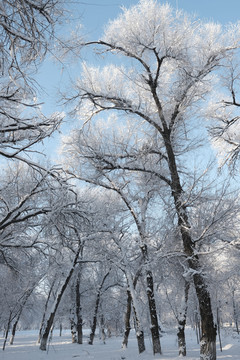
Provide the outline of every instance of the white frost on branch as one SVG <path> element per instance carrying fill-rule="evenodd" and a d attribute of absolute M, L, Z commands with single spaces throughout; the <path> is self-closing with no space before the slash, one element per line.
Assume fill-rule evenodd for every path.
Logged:
<path fill-rule="evenodd" d="M 211 125 L 210 132 L 212 136 L 212 145 L 216 152 L 218 157 L 219 165 L 221 166 L 227 161 L 231 159 L 235 151 L 239 148 L 240 144 L 240 129 L 239 112 L 239 108 L 231 104 L 232 101 L 231 96 L 223 92 L 216 92 L 209 102 L 205 114 L 206 118 L 212 121 Z"/>

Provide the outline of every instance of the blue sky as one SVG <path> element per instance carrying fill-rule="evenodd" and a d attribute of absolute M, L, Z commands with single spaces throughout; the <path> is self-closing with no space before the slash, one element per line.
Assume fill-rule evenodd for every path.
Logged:
<path fill-rule="evenodd" d="M 239 21 L 240 17 L 240 0 L 168 0 L 168 3 L 174 7 L 177 7 L 191 13 L 196 13 L 196 15 L 205 20 L 213 20 L 222 23 Z M 103 24 L 110 18 L 115 18 L 119 12 L 119 8 L 121 5 L 128 7 L 137 3 L 137 0 L 96 0 L 87 0 L 83 1 L 78 1 L 79 5 L 78 6 L 82 15 L 82 21 L 85 26 L 89 28 L 89 31 L 100 32 Z"/>
<path fill-rule="evenodd" d="M 100 38 L 103 31 L 103 27 L 110 19 L 114 19 L 121 12 L 120 7 L 123 6 L 128 7 L 137 3 L 137 0 L 87 0 L 83 1 L 77 0 L 73 1 L 69 0 L 69 5 L 71 2 L 71 7 L 73 10 L 73 19 L 72 23 L 75 25 L 79 23 L 83 24 L 83 31 L 89 39 L 93 39 Z M 174 7 L 182 8 L 187 12 L 193 13 L 200 18 L 207 21 L 215 21 L 224 24 L 240 20 L 240 0 L 168 0 L 168 3 Z M 44 71 L 41 71 L 42 79 L 40 76 L 39 78 L 42 85 L 47 91 L 48 98 L 53 95 L 58 85 L 57 78 L 61 83 L 61 74 L 59 70 L 61 69 L 61 63 L 58 68 L 57 64 L 54 65 L 48 64 L 49 68 L 44 67 Z M 65 69 L 70 69 L 70 64 L 66 64 Z"/>
<path fill-rule="evenodd" d="M 120 6 L 128 7 L 139 2 L 136 0 L 87 0 L 83 1 L 77 0 L 70 0 L 67 2 L 73 10 L 73 20 L 69 23 L 74 25 L 81 23 L 83 26 L 83 33 L 86 34 L 87 38 L 96 40 L 100 38 L 105 24 L 111 19 L 116 18 L 120 12 Z M 240 0 L 169 0 L 168 3 L 173 7 L 185 10 L 186 12 L 193 13 L 198 17 L 206 21 L 212 21 L 224 24 L 231 22 L 237 22 L 240 18 Z M 61 110 L 56 103 L 58 87 L 64 88 L 69 73 L 72 77 L 76 77 L 80 65 L 72 65 L 71 62 L 64 64 L 64 70 L 62 64 L 47 60 L 43 65 L 37 78 L 43 90 L 42 95 L 42 100 L 46 103 L 43 107 L 43 112 L 47 115 L 55 111 Z M 45 142 L 48 152 L 52 151 L 52 140 Z M 56 135 L 54 142 L 59 137 Z M 86 61 L 86 54 L 84 58 Z"/>

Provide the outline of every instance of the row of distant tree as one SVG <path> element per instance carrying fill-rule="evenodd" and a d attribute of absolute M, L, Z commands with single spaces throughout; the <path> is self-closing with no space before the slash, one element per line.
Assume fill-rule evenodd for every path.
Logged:
<path fill-rule="evenodd" d="M 97 326 L 104 342 L 107 333 L 123 334 L 123 347 L 127 346 L 130 329 L 135 328 L 139 352 L 145 351 L 144 335 L 151 335 L 154 354 L 162 352 L 160 336 L 165 327 L 176 326 L 180 355 L 186 355 L 185 327 L 187 323 L 196 327 L 201 359 L 216 360 L 216 337 L 225 322 L 234 323 L 238 333 L 239 271 L 239 189 L 232 175 L 237 176 L 239 144 L 238 128 L 239 46 L 239 31 L 236 24 L 223 29 L 219 25 L 207 24 L 176 11 L 169 6 L 145 0 L 129 9 L 125 9 L 118 19 L 109 24 L 101 40 L 89 41 L 74 37 L 68 42 L 60 41 L 61 53 L 68 53 L 87 48 L 102 54 L 107 65 L 98 68 L 84 62 L 78 81 L 72 85 L 72 93 L 63 94 L 62 99 L 69 108 L 69 113 L 76 121 L 75 129 L 62 137 L 61 165 L 49 166 L 33 157 L 34 146 L 60 128 L 63 118 L 58 112 L 48 118 L 42 114 L 38 103 L 40 99 L 33 76 L 48 53 L 60 38 L 54 31 L 66 14 L 60 1 L 2 1 L 0 12 L 2 33 L 1 38 L 0 138 L 1 174 L 0 201 L 0 230 L 1 304 L 0 325 L 4 332 L 4 350 L 11 330 L 11 344 L 18 327 L 36 327 L 38 322 L 40 348 L 45 351 L 53 326 L 71 326 L 73 342 L 83 343 L 83 325 L 91 328 L 89 344 L 93 344 Z M 224 175 L 227 165 L 233 171 Z M 214 145 L 219 161 L 212 150 Z"/>

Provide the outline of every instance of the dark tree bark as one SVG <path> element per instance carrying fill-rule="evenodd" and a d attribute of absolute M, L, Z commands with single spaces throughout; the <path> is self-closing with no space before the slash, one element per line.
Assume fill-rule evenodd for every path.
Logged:
<path fill-rule="evenodd" d="M 147 288 L 147 294 L 151 324 L 150 331 L 151 329 L 152 343 L 153 351 L 154 355 L 157 353 L 161 354 L 162 353 L 161 349 L 160 340 L 159 327 L 155 301 L 154 288 L 153 274 L 149 267 L 149 262 L 150 264 L 148 253 L 148 248 L 145 242 L 145 222 L 143 219 L 139 220 L 129 202 L 124 195 L 120 189 L 114 189 L 118 192 L 128 208 L 133 217 L 135 222 L 142 242 L 140 246 L 143 258 L 143 261 L 145 265 L 145 269 Z M 148 199 L 145 200 L 148 202 Z"/>
<path fill-rule="evenodd" d="M 46 314 L 47 312 L 48 304 L 50 300 L 51 294 L 53 290 L 53 289 L 56 279 L 54 279 L 50 287 L 48 295 L 45 303 L 44 310 L 40 326 L 38 339 L 38 343 L 40 343 L 42 335 L 42 333 L 45 321 Z"/>
<path fill-rule="evenodd" d="M 145 351 L 144 333 L 141 331 L 142 332 L 137 332 L 137 336 L 138 348 L 139 354 L 140 354 Z"/>
<path fill-rule="evenodd" d="M 135 319 L 135 325 L 136 335 L 138 347 L 139 354 L 140 354 L 145 351 L 145 347 L 144 334 L 143 330 L 141 328 L 141 324 L 139 319 L 135 308 L 134 303 L 132 303 Z"/>
<path fill-rule="evenodd" d="M 127 279 L 128 284 L 130 293 L 132 298 L 132 306 L 134 318 L 134 323 L 137 341 L 139 354 L 140 354 L 145 351 L 145 346 L 144 333 L 139 315 L 139 311 L 136 307 L 138 306 L 138 302 L 135 295 L 135 289 L 138 277 L 140 275 L 140 271 L 135 277 L 134 281 L 132 281 L 131 274 L 128 273 L 128 271 L 127 271 L 126 275 L 128 274 Z"/>
<path fill-rule="evenodd" d="M 125 328 L 124 335 L 122 343 L 122 348 L 127 348 L 128 344 L 128 339 L 130 332 L 131 328 L 130 321 L 131 314 L 132 302 L 132 298 L 131 294 L 129 290 L 127 290 L 127 304 L 125 316 Z"/>
<path fill-rule="evenodd" d="M 184 296 L 185 304 L 184 312 L 182 313 L 178 319 L 178 330 L 177 334 L 178 340 L 179 356 L 186 356 L 186 348 L 185 329 L 187 315 L 187 311 L 188 295 L 190 286 L 189 282 L 185 281 L 185 292 Z"/>
<path fill-rule="evenodd" d="M 41 339 L 40 348 L 41 350 L 46 351 L 47 346 L 47 342 L 51 328 L 53 324 L 55 316 L 56 313 L 61 300 L 64 293 L 70 280 L 75 268 L 81 250 L 81 246 L 80 245 L 77 251 L 71 268 L 68 275 L 59 292 L 55 301 L 55 304 L 53 309 L 47 321 L 46 326 Z"/>
<path fill-rule="evenodd" d="M 154 355 L 158 353 L 160 354 L 162 353 L 161 349 L 160 340 L 159 327 L 157 315 L 155 299 L 154 294 L 154 289 L 153 276 L 151 271 L 147 269 L 147 275 L 146 273 L 147 281 L 147 293 L 149 308 L 151 323 L 151 327 L 152 343 L 153 351 Z"/>
<path fill-rule="evenodd" d="M 178 342 L 179 356 L 186 356 L 186 348 L 185 331 L 185 323 L 183 321 L 179 321 L 178 326 L 178 333 L 177 331 Z"/>
<path fill-rule="evenodd" d="M 131 329 L 130 321 L 132 308 L 132 298 L 130 290 L 128 288 L 127 293 L 127 303 L 125 317 L 125 328 L 124 335 L 122 343 L 122 348 L 127 348 L 128 343 L 128 339 Z M 138 271 L 133 281 L 133 285 L 134 289 L 136 288 L 137 282 L 141 273 L 141 271 Z"/>
<path fill-rule="evenodd" d="M 238 316 L 239 318 L 238 313 L 237 305 L 235 299 L 235 291 L 233 288 L 232 293 L 232 297 L 233 307 L 234 321 L 236 326 L 236 330 L 239 335 Z"/>
<path fill-rule="evenodd" d="M 12 319 L 12 312 L 10 312 L 6 328 L 5 329 L 5 335 L 3 345 L 3 352 L 5 349 L 7 340 L 10 327 Z"/>
<path fill-rule="evenodd" d="M 17 319 L 14 323 L 12 328 L 12 332 L 11 337 L 9 343 L 11 345 L 13 345 L 15 337 L 17 325 L 19 321 L 20 317 L 20 314 Z"/>
<path fill-rule="evenodd" d="M 34 285 L 32 288 L 26 291 L 24 295 L 20 304 L 19 303 L 19 308 L 17 317 L 14 323 L 12 328 L 12 332 L 11 337 L 9 343 L 11 345 L 13 345 L 16 332 L 16 329 L 21 316 L 23 310 L 26 304 L 28 299 L 32 293 L 34 289 Z"/>
<path fill-rule="evenodd" d="M 13 345 L 14 340 L 16 332 L 16 329 L 23 310 L 26 303 L 28 299 L 32 293 L 34 289 L 34 287 L 33 287 L 30 289 L 26 290 L 26 291 L 20 299 L 19 299 L 17 304 L 16 305 L 17 309 L 14 315 L 13 316 L 13 311 L 10 312 L 8 321 L 7 326 L 5 332 L 5 336 L 3 346 L 3 350 L 5 350 L 5 348 L 9 332 L 11 324 L 14 319 L 16 319 L 13 325 L 12 329 L 12 333 L 9 344 L 12 345 Z"/>
<path fill-rule="evenodd" d="M 172 144 L 171 143 L 170 132 L 167 128 L 162 132 L 168 157 L 168 163 L 171 176 L 171 187 L 178 219 L 178 224 L 182 239 L 184 251 L 188 262 L 189 267 L 192 272 L 193 280 L 198 300 L 200 313 L 201 323 L 200 355 L 200 359 L 216 360 L 216 327 L 213 316 L 210 296 L 202 270 L 198 255 L 196 254 L 194 241 L 193 243 L 190 232 L 190 226 L 186 209 L 183 198 L 183 191 L 181 185 Z"/>
<path fill-rule="evenodd" d="M 83 342 L 83 328 L 82 330 L 83 325 L 82 312 L 81 303 L 80 284 L 80 276 L 81 276 L 80 272 L 79 272 L 76 283 L 76 315 L 77 321 L 76 325 L 77 335 L 77 342 L 78 344 L 82 344 Z"/>
<path fill-rule="evenodd" d="M 220 319 L 219 310 L 219 306 L 217 306 L 217 326 L 219 341 L 220 350 L 222 353 L 222 344 L 220 330 L 221 326 L 220 325 Z"/>
<path fill-rule="evenodd" d="M 103 314 L 101 314 L 100 319 L 100 332 L 101 330 L 100 335 L 100 337 L 103 342 L 104 345 L 105 343 L 106 337 L 104 325 L 104 318 Z"/>
<path fill-rule="evenodd" d="M 105 275 L 103 278 L 101 283 L 98 288 L 97 295 L 96 299 L 94 312 L 92 325 L 91 327 L 91 331 L 89 341 L 89 345 L 93 345 L 93 341 L 95 336 L 97 321 L 98 312 L 101 295 L 101 293 L 104 283 L 110 272 L 110 269 Z"/>

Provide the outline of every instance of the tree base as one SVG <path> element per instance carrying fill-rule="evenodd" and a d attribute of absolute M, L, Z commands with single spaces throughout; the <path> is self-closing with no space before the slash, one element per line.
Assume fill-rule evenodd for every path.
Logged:
<path fill-rule="evenodd" d="M 202 338 L 200 344 L 200 360 L 216 360 L 216 342 L 214 341 L 207 341 L 206 339 Z"/>

